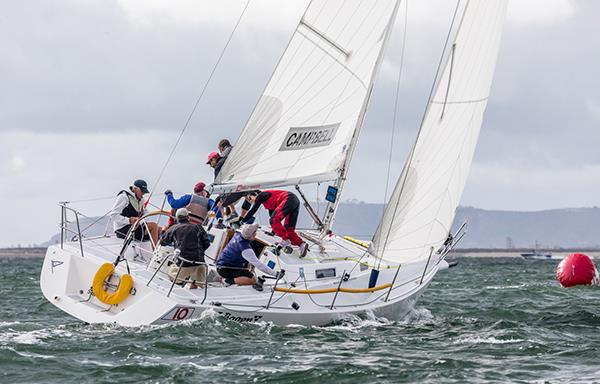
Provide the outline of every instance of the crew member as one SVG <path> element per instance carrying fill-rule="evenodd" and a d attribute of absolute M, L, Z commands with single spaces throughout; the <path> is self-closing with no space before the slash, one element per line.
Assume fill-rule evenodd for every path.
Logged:
<path fill-rule="evenodd" d="M 258 224 L 244 224 L 229 242 L 220 255 L 217 261 L 217 273 L 224 278 L 226 284 L 249 285 L 254 285 L 258 282 L 255 276 L 248 268 L 249 263 L 262 272 L 270 275 L 277 276 L 277 273 L 258 259 L 252 247 L 251 243 L 255 238 L 258 227 Z"/>
<path fill-rule="evenodd" d="M 173 214 L 177 209 L 186 207 L 190 214 L 190 221 L 194 223 L 203 223 L 206 218 L 208 212 L 214 209 L 216 204 L 214 200 L 208 198 L 208 192 L 205 188 L 205 183 L 200 181 L 194 185 L 194 194 L 185 194 L 178 198 L 174 198 L 173 194 L 171 190 L 166 190 L 165 193 L 167 200 L 172 209 Z M 170 219 L 169 226 L 174 223 Z"/>
<path fill-rule="evenodd" d="M 214 151 L 208 154 L 207 160 L 206 164 L 207 164 L 212 168 L 214 169 L 214 175 L 215 179 L 216 179 L 225 161 L 225 158 L 221 156 L 218 152 Z"/>
<path fill-rule="evenodd" d="M 218 148 L 219 152 L 211 152 L 208 156 L 207 164 L 214 168 L 215 180 L 220 172 L 222 167 L 230 153 L 233 147 L 228 139 L 221 139 L 218 144 Z M 233 192 L 221 195 L 216 199 L 221 209 L 221 213 L 223 217 L 227 217 L 230 221 L 238 216 L 235 205 L 236 207 L 237 202 L 245 196 L 245 192 Z M 244 200 L 241 210 L 241 216 L 244 216 L 251 206 L 252 205 Z"/>
<path fill-rule="evenodd" d="M 295 230 L 298 218 L 300 203 L 296 195 L 288 191 L 282 190 L 267 190 L 263 191 L 253 191 L 247 194 L 246 199 L 253 204 L 250 210 L 240 219 L 240 223 L 244 223 L 251 219 L 262 204 L 270 213 L 270 222 L 273 232 L 282 239 L 281 246 L 289 246 L 290 243 L 299 247 L 300 253 L 300 257 L 304 257 L 308 249 L 308 244 L 301 239 Z M 285 221 L 282 227 L 281 221 Z"/>
<path fill-rule="evenodd" d="M 149 193 L 147 183 L 143 180 L 139 179 L 134 181 L 133 185 L 119 192 L 111 210 L 109 214 L 112 220 L 115 233 L 118 238 L 125 239 L 132 225 L 137 223 L 139 219 L 144 213 L 144 204 L 143 195 Z M 141 241 L 146 241 L 152 238 L 153 246 L 157 243 L 159 235 L 159 228 L 157 224 L 153 222 L 146 222 L 146 225 L 136 224 L 134 234 L 134 239 Z M 146 233 L 146 226 L 149 233 Z"/>
<path fill-rule="evenodd" d="M 198 288 L 197 283 L 205 285 L 206 279 L 205 251 L 210 247 L 210 242 L 207 234 L 201 224 L 191 222 L 190 218 L 190 214 L 186 208 L 179 208 L 176 213 L 176 217 L 177 223 L 168 229 L 161 237 L 161 245 L 173 245 L 178 253 L 174 263 L 169 267 L 168 274 L 172 282 L 177 278 L 177 284 L 190 280 L 190 289 L 194 289 Z"/>
<path fill-rule="evenodd" d="M 233 148 L 231 144 L 228 139 L 221 139 L 218 144 L 218 148 L 222 158 L 227 158 Z"/>

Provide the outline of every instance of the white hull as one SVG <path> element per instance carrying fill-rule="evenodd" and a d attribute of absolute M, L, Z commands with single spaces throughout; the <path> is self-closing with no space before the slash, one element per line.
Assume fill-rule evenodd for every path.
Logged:
<path fill-rule="evenodd" d="M 267 321 L 275 324 L 326 325 L 348 317 L 373 315 L 393 320 L 402 318 L 413 308 L 417 300 L 438 270 L 448 266 L 438 254 L 433 256 L 424 274 L 426 262 L 400 266 L 381 264 L 377 286 L 394 282 L 393 287 L 365 293 L 346 293 L 302 294 L 273 291 L 274 280 L 267 280 L 261 293 L 249 286 L 225 286 L 219 282 L 209 283 L 208 287 L 191 290 L 174 285 L 170 294 L 171 282 L 161 270 L 152 278 L 158 264 L 154 259 L 150 264 L 133 261 L 132 251 L 128 256 L 135 291 L 120 304 L 111 306 L 101 302 L 89 292 L 96 270 L 104 263 L 114 261 L 114 253 L 119 251 L 122 241 L 114 238 L 101 238 L 83 241 L 83 257 L 78 242 L 67 242 L 62 248 L 58 245 L 49 247 L 45 258 L 40 281 L 42 291 L 48 300 L 63 311 L 87 323 L 115 323 L 126 326 L 160 324 L 198 318 L 207 313 L 215 313 L 234 321 L 243 322 Z M 277 260 L 276 269 L 286 269 L 286 276 L 277 284 L 278 288 L 314 289 L 335 288 L 339 286 L 343 272 L 353 270 L 347 280 L 340 283 L 343 288 L 367 288 L 372 265 L 377 262 L 365 253 L 364 248 L 335 236 L 324 241 L 325 253 L 311 252 L 302 260 L 296 254 L 276 256 L 267 247 L 261 256 L 263 261 Z M 335 268 L 335 276 L 316 278 L 316 271 Z M 262 232 L 260 239 L 265 244 L 271 244 L 274 239 Z M 126 273 L 126 265 L 122 261 L 115 270 L 118 275 Z M 221 230 L 214 230 L 216 249 L 223 234 Z M 362 255 L 361 264 L 356 262 Z M 219 251 L 211 249 L 208 254 Z"/>

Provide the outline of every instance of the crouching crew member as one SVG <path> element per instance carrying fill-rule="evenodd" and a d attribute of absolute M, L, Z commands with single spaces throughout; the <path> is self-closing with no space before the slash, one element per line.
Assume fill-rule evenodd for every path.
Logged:
<path fill-rule="evenodd" d="M 255 239 L 258 224 L 244 224 L 241 228 L 233 237 L 222 252 L 217 261 L 217 271 L 225 280 L 225 284 L 249 285 L 253 285 L 257 283 L 255 275 L 247 268 L 249 264 L 266 274 L 277 276 L 277 273 L 258 259 L 250 243 Z"/>
<path fill-rule="evenodd" d="M 177 223 L 168 229 L 163 235 L 161 239 L 161 245 L 173 245 L 175 249 L 179 251 L 174 263 L 169 267 L 168 274 L 172 282 L 177 277 L 176 283 L 184 283 L 187 279 L 191 281 L 190 289 L 194 289 L 198 288 L 197 284 L 205 284 L 206 278 L 205 252 L 210 246 L 210 242 L 207 234 L 201 224 L 190 222 L 189 213 L 186 208 L 179 208 L 176 213 L 176 217 Z"/>
<path fill-rule="evenodd" d="M 257 212 L 258 208 L 262 205 L 270 212 L 270 222 L 273 232 L 283 240 L 281 246 L 287 246 L 290 244 L 300 247 L 300 256 L 304 257 L 308 249 L 308 244 L 301 239 L 295 230 L 298 218 L 300 203 L 296 195 L 288 191 L 282 190 L 267 190 L 263 191 L 253 191 L 247 194 L 246 199 L 253 204 L 251 208 L 244 217 L 240 219 L 240 223 L 245 223 Z"/>
<path fill-rule="evenodd" d="M 132 226 L 137 222 L 144 212 L 144 206 L 143 195 L 149 193 L 145 180 L 135 180 L 132 186 L 119 192 L 111 210 L 109 214 L 112 220 L 115 233 L 118 238 L 124 239 Z M 159 235 L 159 228 L 157 224 L 152 222 L 147 222 L 147 232 L 145 225 L 138 224 L 134 232 L 134 239 L 141 241 L 146 241 L 152 238 L 153 245 L 157 243 Z"/>

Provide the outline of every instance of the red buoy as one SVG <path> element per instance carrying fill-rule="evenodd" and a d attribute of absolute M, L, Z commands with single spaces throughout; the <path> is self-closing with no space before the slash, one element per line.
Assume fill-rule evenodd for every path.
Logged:
<path fill-rule="evenodd" d="M 557 277 L 560 284 L 566 288 L 579 285 L 597 285 L 599 278 L 597 269 L 589 256 L 581 253 L 575 253 L 567 256 L 560 262 L 557 268 Z"/>

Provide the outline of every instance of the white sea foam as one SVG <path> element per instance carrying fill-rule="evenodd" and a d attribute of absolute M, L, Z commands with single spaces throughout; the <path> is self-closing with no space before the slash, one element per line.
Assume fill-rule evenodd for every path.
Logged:
<path fill-rule="evenodd" d="M 434 317 L 430 310 L 423 308 L 413 308 L 408 314 L 398 321 L 398 324 L 405 325 L 421 325 L 430 324 L 434 321 Z"/>
<path fill-rule="evenodd" d="M 527 284 L 520 284 L 518 285 L 499 286 L 487 286 L 483 288 L 485 289 L 494 290 L 513 289 L 519 289 L 526 288 L 527 286 Z"/>
<path fill-rule="evenodd" d="M 50 359 L 55 359 L 56 357 L 57 356 L 50 355 L 46 355 L 35 353 L 28 352 L 16 351 L 13 350 L 15 353 L 23 357 L 33 358 Z"/>
<path fill-rule="evenodd" d="M 0 322 L 0 327 L 7 327 L 22 324 L 22 323 L 18 321 L 14 321 L 12 322 Z"/>
<path fill-rule="evenodd" d="M 77 360 L 77 362 L 83 364 L 83 365 L 87 365 L 89 364 L 104 367 L 115 367 L 116 365 L 114 364 L 102 362 L 97 361 L 88 359 L 85 359 L 81 360 Z"/>
<path fill-rule="evenodd" d="M 0 344 L 17 344 L 32 345 L 45 343 L 45 339 L 56 337 L 71 337 L 72 333 L 63 329 L 57 328 L 45 328 L 43 329 L 28 331 L 15 331 L 11 328 L 8 332 L 3 332 L 0 336 Z"/>
<path fill-rule="evenodd" d="M 509 344 L 520 343 L 526 341 L 523 339 L 498 339 L 492 336 L 491 337 L 469 336 L 461 337 L 454 342 L 454 344 Z"/>

